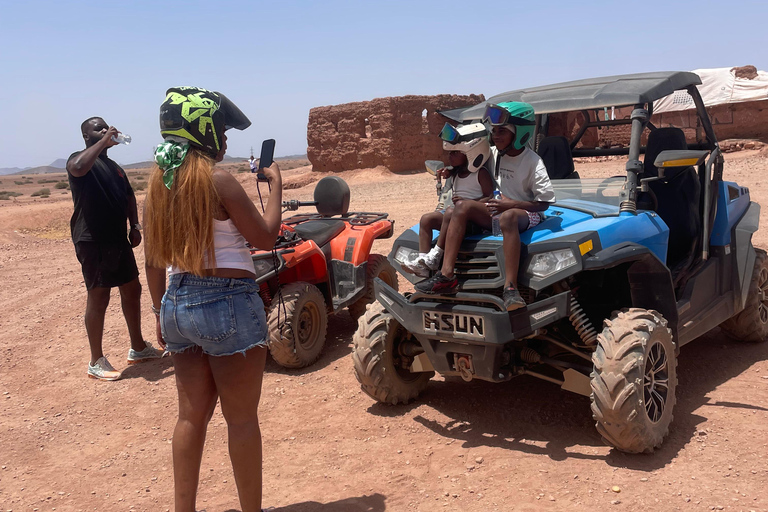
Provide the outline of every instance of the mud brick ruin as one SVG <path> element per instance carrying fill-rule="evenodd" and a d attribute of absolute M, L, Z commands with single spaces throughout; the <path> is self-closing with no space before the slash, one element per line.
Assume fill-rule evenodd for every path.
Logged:
<path fill-rule="evenodd" d="M 421 170 L 426 159 L 444 159 L 439 133 L 447 119 L 435 111 L 474 105 L 485 100 L 484 95 L 453 95 L 419 96 L 410 96 L 379 98 L 369 101 L 314 108 L 310 110 L 307 131 L 308 148 L 307 155 L 315 171 L 340 171 L 374 167 L 382 164 L 394 172 Z"/>

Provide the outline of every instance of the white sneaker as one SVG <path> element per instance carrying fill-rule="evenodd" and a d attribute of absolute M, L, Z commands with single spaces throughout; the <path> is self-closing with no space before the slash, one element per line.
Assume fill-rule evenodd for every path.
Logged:
<path fill-rule="evenodd" d="M 406 271 L 415 275 L 419 277 L 429 277 L 430 273 L 428 269 L 421 263 L 421 259 L 422 258 L 418 257 L 401 263 L 402 268 Z"/>
<path fill-rule="evenodd" d="M 146 348 L 140 351 L 136 351 L 131 348 L 128 353 L 127 360 L 128 364 L 136 364 L 147 360 L 163 358 L 168 353 L 163 350 L 154 348 L 150 342 L 146 341 L 145 340 Z"/>
<path fill-rule="evenodd" d="M 439 269 L 443 254 L 444 251 L 439 249 L 437 246 L 428 253 L 423 256 L 420 256 L 416 261 L 428 269 L 434 271 Z"/>
<path fill-rule="evenodd" d="M 104 355 L 92 365 L 89 362 L 87 375 L 91 378 L 108 381 L 113 381 L 118 380 L 121 376 L 121 372 L 115 370 Z"/>

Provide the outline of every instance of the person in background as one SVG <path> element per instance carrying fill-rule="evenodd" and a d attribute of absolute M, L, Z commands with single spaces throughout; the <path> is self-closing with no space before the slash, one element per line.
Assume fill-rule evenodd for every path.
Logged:
<path fill-rule="evenodd" d="M 77 257 L 81 265 L 87 293 L 85 320 L 91 356 L 86 375 L 95 379 L 111 381 L 119 379 L 121 375 L 104 356 L 102 345 L 105 315 L 113 286 L 119 289 L 123 314 L 129 331 L 130 343 L 127 359 L 129 364 L 160 358 L 164 353 L 142 339 L 140 309 L 141 286 L 133 249 L 141 243 L 141 231 L 134 192 L 123 169 L 107 156 L 108 148 L 119 144 L 111 138 L 121 132 L 98 117 L 91 117 L 82 123 L 81 130 L 86 148 L 71 155 L 66 165 L 75 210 L 70 221 L 71 234 Z"/>
<path fill-rule="evenodd" d="M 251 155 L 249 160 L 250 170 L 251 173 L 256 173 L 257 171 L 257 167 L 258 163 L 256 159 L 255 159 L 253 155 Z"/>
<path fill-rule="evenodd" d="M 281 225 L 282 182 L 276 163 L 263 170 L 272 187 L 263 217 L 233 175 L 214 166 L 223 159 L 227 148 L 225 131 L 230 128 L 245 129 L 252 123 L 224 94 L 193 87 L 169 88 L 160 110 L 160 129 L 164 140 L 155 151 L 156 168 L 151 173 L 144 211 L 147 278 L 157 323 L 158 340 L 172 354 L 179 402 L 179 414 L 172 441 L 176 512 L 194 512 L 207 426 L 219 398 L 228 429 L 229 451 L 242 512 L 261 511 L 262 487 L 262 448 L 258 409 L 267 350 L 267 322 L 247 242 L 254 248 L 272 249 Z M 171 273 L 166 291 L 166 267 Z"/>

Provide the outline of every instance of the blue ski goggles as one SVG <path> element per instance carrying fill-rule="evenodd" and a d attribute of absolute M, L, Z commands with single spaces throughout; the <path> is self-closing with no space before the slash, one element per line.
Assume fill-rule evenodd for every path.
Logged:
<path fill-rule="evenodd" d="M 487 123 L 493 126 L 500 126 L 508 124 L 511 124 L 519 126 L 531 126 L 535 125 L 535 121 L 513 116 L 504 108 L 494 104 L 488 104 L 482 119 L 483 123 Z"/>
<path fill-rule="evenodd" d="M 461 138 L 461 135 L 456 128 L 448 123 L 446 123 L 442 129 L 440 133 L 440 137 L 443 141 L 454 144 L 459 142 Z"/>

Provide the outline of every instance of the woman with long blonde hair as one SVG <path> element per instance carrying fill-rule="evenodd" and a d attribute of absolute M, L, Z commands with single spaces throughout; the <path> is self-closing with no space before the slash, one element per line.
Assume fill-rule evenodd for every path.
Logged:
<path fill-rule="evenodd" d="M 257 413 L 266 356 L 267 322 L 247 244 L 260 249 L 272 249 L 280 228 L 282 185 L 277 164 L 263 170 L 271 184 L 271 192 L 263 217 L 233 175 L 213 166 L 225 157 L 227 128 L 246 129 L 251 123 L 243 113 L 222 94 L 193 87 L 170 88 L 160 109 L 160 126 L 164 141 L 155 151 L 156 168 L 152 172 L 144 208 L 146 272 L 157 323 L 158 341 L 172 354 L 179 400 L 179 416 L 172 439 L 176 512 L 194 512 L 206 428 L 219 398 L 228 429 L 229 450 L 242 512 L 261 511 L 262 467 L 261 438 Z M 166 267 L 170 275 L 166 291 Z"/>

